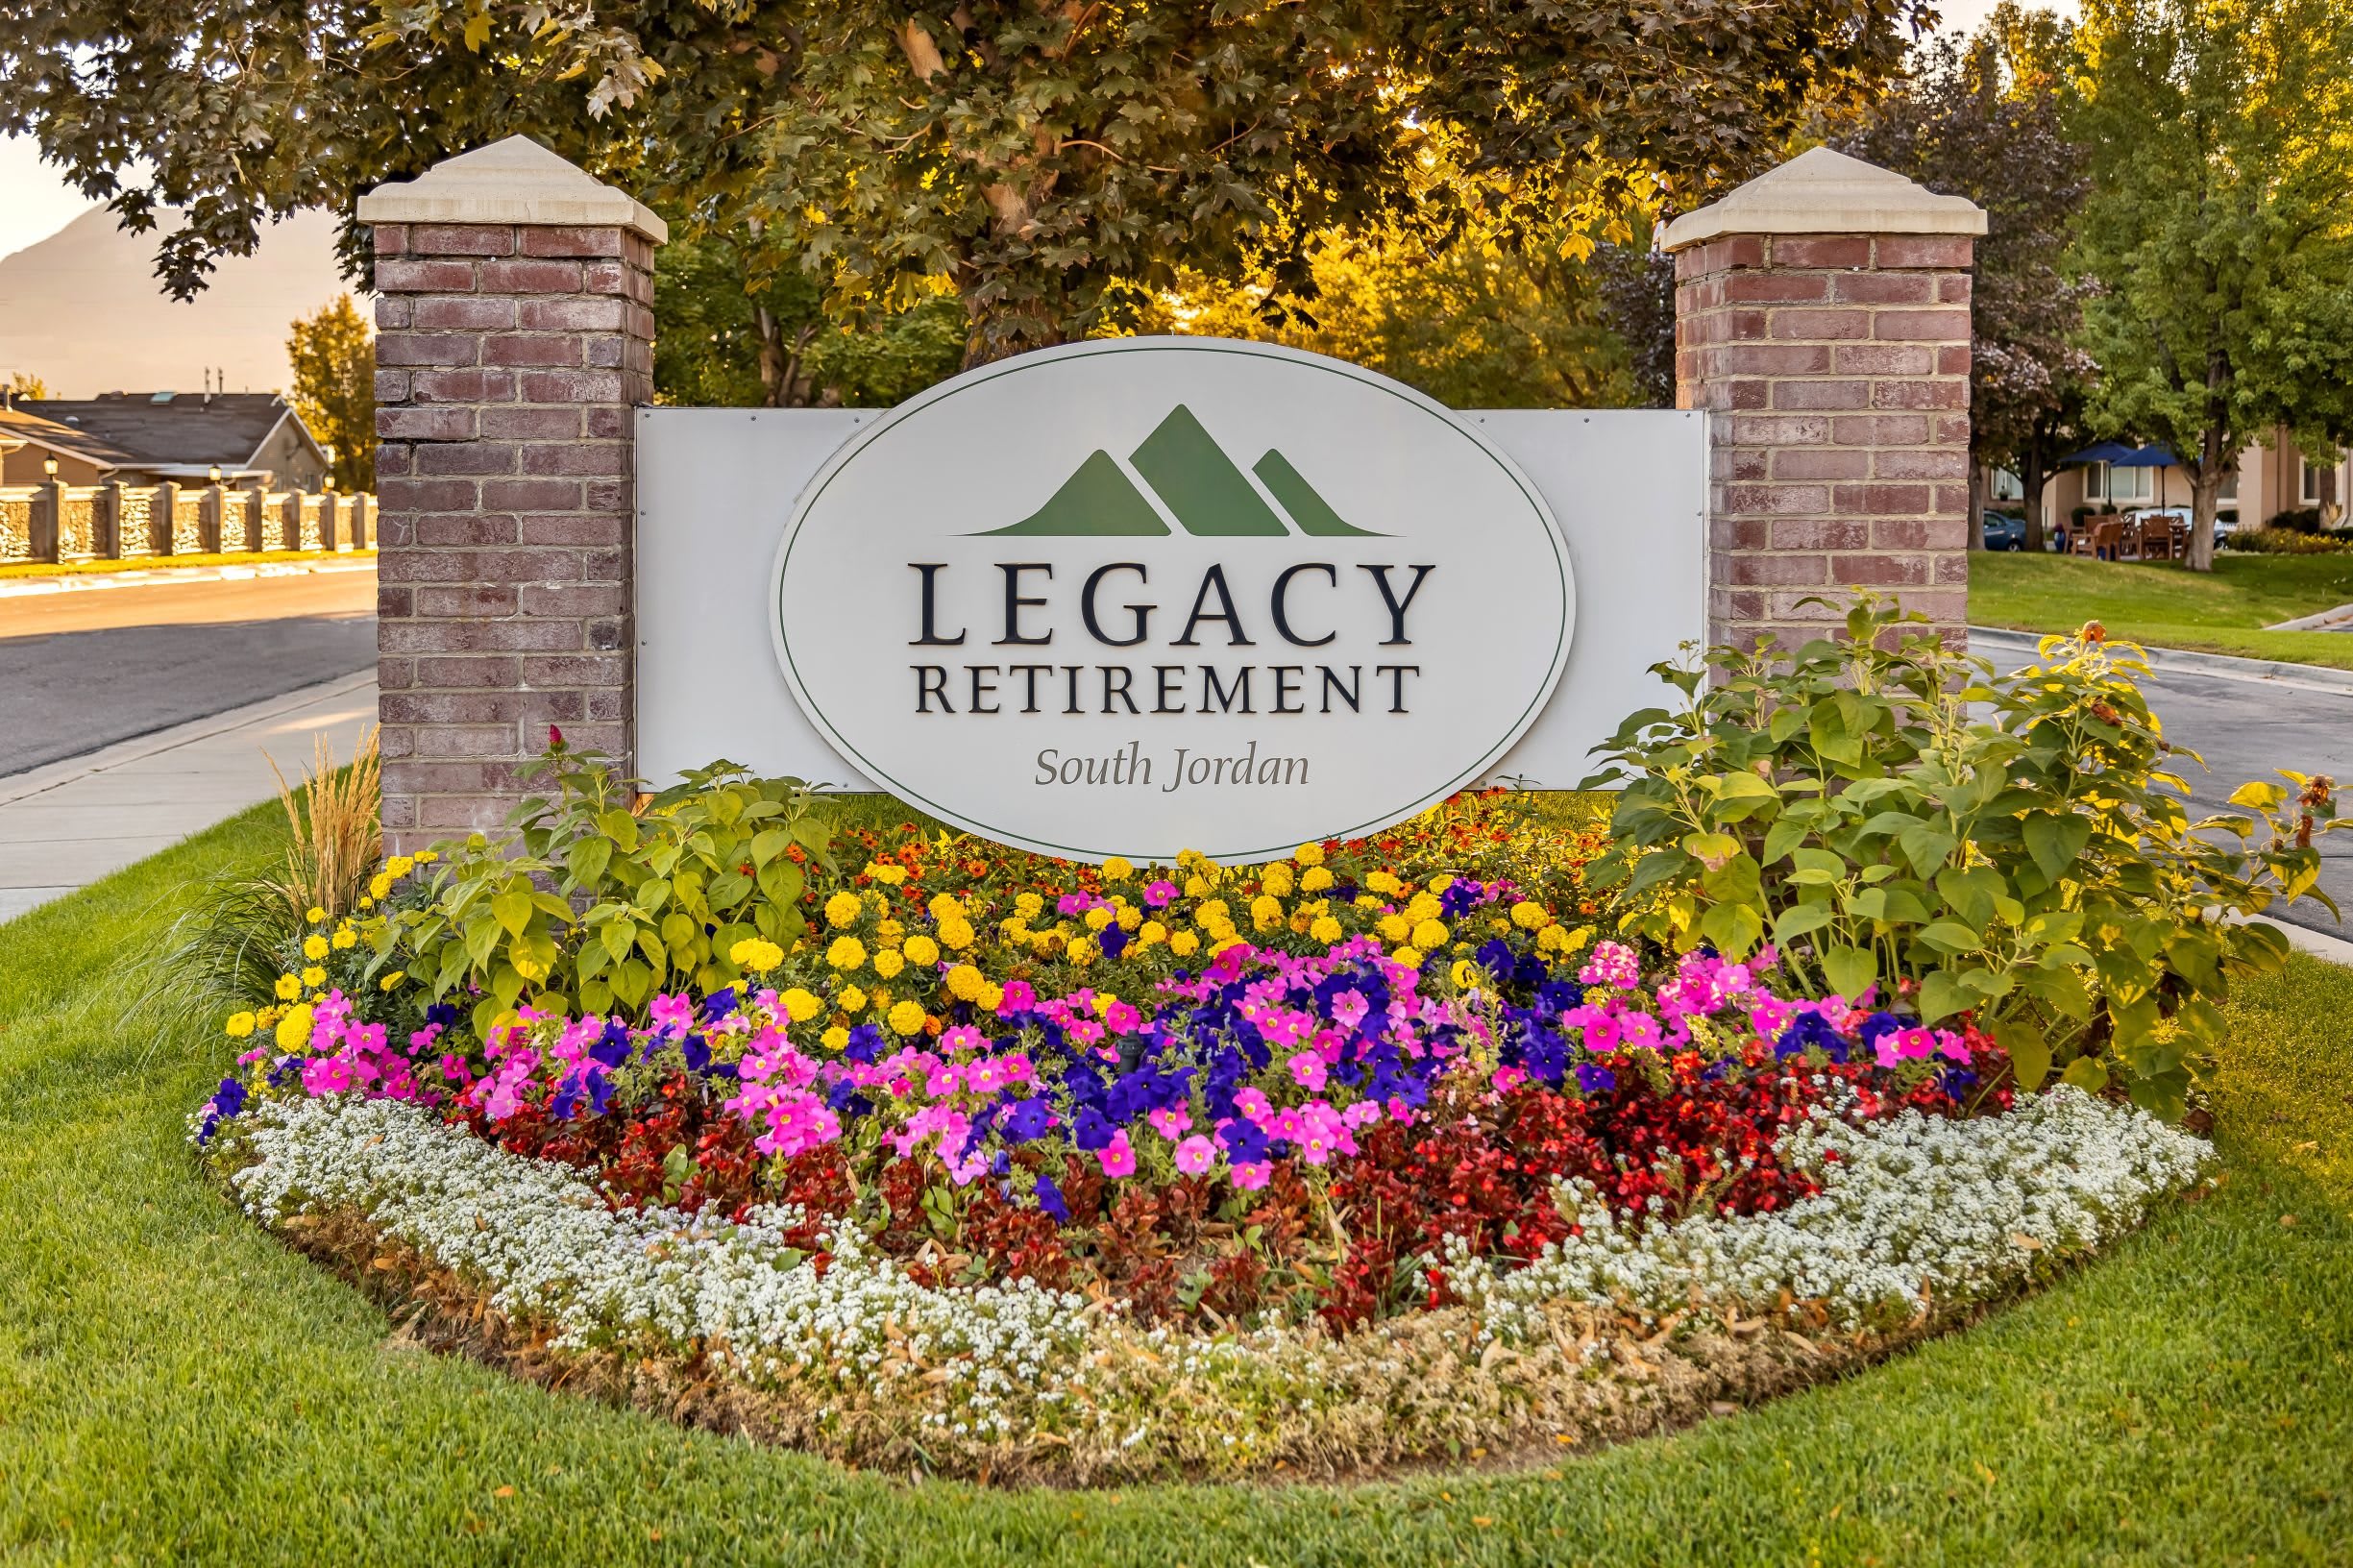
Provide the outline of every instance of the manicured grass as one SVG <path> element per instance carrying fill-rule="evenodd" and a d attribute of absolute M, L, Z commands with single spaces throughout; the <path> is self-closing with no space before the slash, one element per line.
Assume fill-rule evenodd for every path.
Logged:
<path fill-rule="evenodd" d="M 677 1562 L 1207 1564 L 2341 1562 L 2353 1528 L 2353 972 L 2304 961 L 2238 1002 L 2218 1115 L 2229 1178 L 2213 1197 L 2173 1207 L 2105 1260 L 1984 1323 L 1855 1379 L 1693 1430 L 1515 1475 L 1436 1475 L 1355 1490 L 1275 1486 L 1011 1494 L 871 1475 L 677 1430 L 413 1349 L 363 1298 L 251 1227 L 192 1171 L 181 1119 L 217 1074 L 226 1042 L 126 1028 L 121 977 L 208 871 L 271 852 L 270 812 L 258 810 L 0 930 L 0 1553 L 32 1561 L 403 1562 Z"/>
<path fill-rule="evenodd" d="M 2173 563 L 2112 563 L 2069 556 L 1985 551 L 1971 555 L 1970 620 L 1974 625 L 2041 632 L 2069 632 L 2096 618 L 2113 636 L 2156 648 L 2184 649 L 2353 670 L 2353 634 L 2329 632 L 2270 632 L 2263 626 L 2353 602 L 2353 553 L 2318 555 L 2262 555 L 2218 551 L 2214 574 L 2194 574 Z"/>
<path fill-rule="evenodd" d="M 123 572 L 240 565 L 270 565 L 340 559 L 373 560 L 378 552 L 373 549 L 355 551 L 282 551 L 217 552 L 76 561 L 63 563 L 25 562 L 0 566 L 0 580 L 35 577 L 110 575 Z"/>

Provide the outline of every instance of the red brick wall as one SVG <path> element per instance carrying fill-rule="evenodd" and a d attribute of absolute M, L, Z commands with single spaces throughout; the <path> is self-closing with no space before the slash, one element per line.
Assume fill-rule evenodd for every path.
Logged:
<path fill-rule="evenodd" d="M 1760 636 L 1803 641 L 1834 613 L 1800 600 L 1859 585 L 1893 591 L 1958 641 L 1966 628 L 1966 537 L 1973 240 L 1952 236 L 1729 235 L 1693 246 L 1677 255 L 1678 405 L 1714 411 L 1710 515 L 1710 638 L 1748 645 Z"/>
<path fill-rule="evenodd" d="M 551 723 L 573 743 L 629 757 L 634 406 L 651 401 L 651 245 L 623 228 L 383 225 L 377 227 L 380 560 L 380 677 L 385 836 L 395 851 L 500 822 L 518 795 L 517 767 L 543 748 Z"/>

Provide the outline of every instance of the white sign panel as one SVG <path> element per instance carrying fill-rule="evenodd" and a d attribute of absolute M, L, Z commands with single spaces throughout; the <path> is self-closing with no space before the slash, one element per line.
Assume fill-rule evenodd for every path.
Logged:
<path fill-rule="evenodd" d="M 840 753 L 895 795 L 968 830 L 1053 855 L 1166 861 L 1187 846 L 1229 860 L 1279 855 L 1305 840 L 1365 833 L 1413 815 L 1482 776 L 1530 726 L 1551 695 L 1574 636 L 1575 593 L 1566 543 L 1542 498 L 1507 458 L 1426 397 L 1353 365 L 1267 345 L 1149 337 L 1091 343 L 1019 356 L 944 382 L 857 433 L 822 468 L 801 498 L 777 551 L 772 632 L 785 679 L 814 725 Z"/>
<path fill-rule="evenodd" d="M 1456 414 L 1360 368 L 1267 346 L 1201 339 L 1122 339 L 1025 355 L 954 380 L 891 412 L 651 409 L 640 414 L 638 581 L 640 768 L 655 780 L 720 756 L 847 788 L 886 788 L 939 817 L 1002 841 L 1075 858 L 1169 859 L 1181 847 L 1243 860 L 1400 820 L 1458 788 L 1496 777 L 1566 788 L 1623 713 L 1659 699 L 1644 668 L 1703 632 L 1704 449 L 1699 415 L 1524 411 Z"/>

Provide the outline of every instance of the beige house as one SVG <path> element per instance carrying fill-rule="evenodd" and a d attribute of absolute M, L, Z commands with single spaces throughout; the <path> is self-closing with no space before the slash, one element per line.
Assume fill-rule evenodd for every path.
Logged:
<path fill-rule="evenodd" d="M 2282 511 L 2335 506 L 2335 520 L 2341 524 L 2348 497 L 2353 497 L 2353 453 L 2340 452 L 2335 464 L 2315 464 L 2304 457 L 2282 431 L 2271 442 L 2247 448 L 2223 482 L 2217 515 L 2226 524 L 2260 525 Z M 2188 472 L 2178 467 L 2135 467 L 2095 462 L 2062 467 L 2044 486 L 2044 523 L 2047 532 L 2072 518 L 2077 508 L 2123 511 L 2155 506 L 2191 506 L 2193 499 Z M 2022 494 L 2015 476 L 2000 471 L 1990 476 L 1987 503 L 1991 510 L 2015 509 Z"/>
<path fill-rule="evenodd" d="M 330 469 L 326 453 L 282 396 L 275 393 L 112 393 L 89 400 L 15 399 L 0 408 L 0 485 L 38 484 L 51 478 L 73 487 L 116 482 L 148 487 L 163 481 L 202 485 L 214 480 L 239 488 L 313 492 L 322 489 Z"/>

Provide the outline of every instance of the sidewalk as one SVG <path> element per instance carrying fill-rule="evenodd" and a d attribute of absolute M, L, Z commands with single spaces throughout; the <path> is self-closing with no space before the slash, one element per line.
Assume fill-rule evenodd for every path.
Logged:
<path fill-rule="evenodd" d="M 363 671 L 0 779 L 0 921 L 14 917 L 159 850 L 276 793 L 269 759 L 295 784 L 312 759 L 314 736 L 325 731 L 338 760 L 347 760 L 375 718 L 378 703 L 374 671 Z"/>
<path fill-rule="evenodd" d="M 158 566 L 97 572 L 70 572 L 0 577 L 0 599 L 44 596 L 175 582 L 225 580 L 376 571 L 380 556 L 372 550 L 363 552 L 317 553 L 296 559 L 243 561 L 221 558 L 197 566 Z"/>

